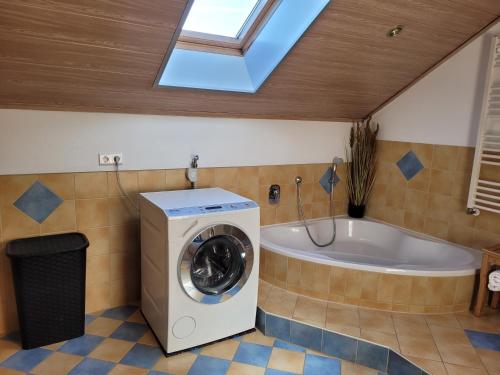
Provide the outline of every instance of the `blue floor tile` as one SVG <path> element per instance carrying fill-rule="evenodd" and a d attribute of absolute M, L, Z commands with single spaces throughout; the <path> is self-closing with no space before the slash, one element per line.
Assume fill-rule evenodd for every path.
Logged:
<path fill-rule="evenodd" d="M 225 375 L 230 365 L 230 361 L 201 355 L 195 360 L 187 375 Z"/>
<path fill-rule="evenodd" d="M 156 371 L 150 371 L 149 370 L 148 375 L 171 375 L 169 374 L 164 372 Z"/>
<path fill-rule="evenodd" d="M 115 365 L 114 363 L 90 358 L 86 358 L 75 367 L 68 375 L 104 375 L 110 372 Z"/>
<path fill-rule="evenodd" d="M 290 341 L 290 320 L 282 318 L 268 314 L 266 314 L 265 317 L 266 320 L 265 325 L 265 335 L 276 337 L 286 341 Z"/>
<path fill-rule="evenodd" d="M 265 375 L 295 375 L 294 373 L 286 372 L 287 371 L 282 371 L 274 369 L 267 368 L 265 372 Z"/>
<path fill-rule="evenodd" d="M 388 370 L 388 374 L 395 375 L 401 374 L 408 375 L 422 375 L 422 370 L 418 367 L 414 365 L 396 353 L 390 351 L 389 355 Z"/>
<path fill-rule="evenodd" d="M 16 353 L 11 356 L 0 364 L 0 366 L 21 371 L 28 372 L 49 356 L 53 352 L 49 350 L 41 348 L 37 348 L 35 349 L 27 350 L 23 350 Z"/>
<path fill-rule="evenodd" d="M 59 351 L 66 353 L 78 355 L 85 356 L 94 350 L 97 345 L 101 343 L 105 338 L 97 336 L 86 334 L 78 338 L 72 339 L 68 341 L 63 345 L 59 349 Z"/>
<path fill-rule="evenodd" d="M 306 355 L 304 367 L 304 375 L 341 375 L 341 362 L 337 359 L 307 354 Z"/>
<path fill-rule="evenodd" d="M 474 347 L 483 349 L 487 349 L 495 351 L 500 351 L 500 334 L 488 333 L 469 330 L 465 330 L 466 333 L 470 341 Z"/>
<path fill-rule="evenodd" d="M 299 323 L 292 321 L 291 326 L 290 341 L 301 346 L 318 351 L 321 351 L 322 341 L 322 336 L 323 332 L 322 329 Z"/>
<path fill-rule="evenodd" d="M 128 322 L 124 322 L 112 333 L 111 338 L 125 340 L 135 342 L 139 340 L 148 330 L 147 325 L 138 323 Z"/>
<path fill-rule="evenodd" d="M 158 360 L 163 354 L 160 348 L 147 345 L 140 344 L 136 344 L 125 356 L 120 362 L 121 363 L 127 365 L 149 369 L 151 369 L 155 365 Z"/>
<path fill-rule="evenodd" d="M 101 315 L 104 317 L 120 320 L 125 320 L 129 318 L 132 314 L 138 310 L 138 306 L 124 306 L 120 307 L 114 308 L 108 310 Z"/>
<path fill-rule="evenodd" d="M 239 362 L 252 365 L 263 367 L 267 367 L 268 362 L 272 351 L 272 347 L 252 343 L 242 342 L 239 346 L 233 360 Z"/>
<path fill-rule="evenodd" d="M 357 348 L 357 340 L 343 335 L 337 334 L 332 332 L 324 331 L 323 336 L 323 343 L 322 352 L 333 356 L 339 358 L 350 361 L 355 361 Z"/>
<path fill-rule="evenodd" d="M 360 364 L 367 367 L 382 371 L 387 371 L 387 367 L 389 351 L 388 349 L 383 347 L 359 340 L 356 359 L 356 363 Z"/>
<path fill-rule="evenodd" d="M 305 348 L 297 345 L 292 344 L 288 342 L 277 339 L 274 343 L 274 347 L 275 347 L 288 350 L 290 351 L 301 352 L 305 352 L 306 350 Z"/>

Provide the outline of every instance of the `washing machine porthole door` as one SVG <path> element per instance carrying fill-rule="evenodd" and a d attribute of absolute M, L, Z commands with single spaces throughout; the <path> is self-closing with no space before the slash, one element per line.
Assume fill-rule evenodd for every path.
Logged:
<path fill-rule="evenodd" d="M 180 282 L 186 293 L 195 300 L 203 303 L 212 304 L 223 302 L 236 294 L 243 286 L 249 277 L 253 264 L 253 248 L 247 235 L 240 229 L 232 225 L 220 224 L 208 228 L 196 235 L 186 246 L 183 250 L 179 267 Z"/>

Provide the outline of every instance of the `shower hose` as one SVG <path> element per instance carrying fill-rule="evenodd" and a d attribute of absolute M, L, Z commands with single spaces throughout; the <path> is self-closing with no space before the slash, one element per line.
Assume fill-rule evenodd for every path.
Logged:
<path fill-rule="evenodd" d="M 332 219 L 333 231 L 331 240 L 324 244 L 318 243 L 312 236 L 304 215 L 302 200 L 301 195 L 301 182 L 297 182 L 297 190 L 296 188 L 297 194 L 296 193 L 297 201 L 297 206 L 299 218 L 302 222 L 311 241 L 318 247 L 326 247 L 331 245 L 335 240 L 336 234 L 335 211 L 333 203 L 333 197 L 334 191 L 333 183 L 331 183 L 331 188 L 329 200 L 330 210 L 330 215 Z"/>

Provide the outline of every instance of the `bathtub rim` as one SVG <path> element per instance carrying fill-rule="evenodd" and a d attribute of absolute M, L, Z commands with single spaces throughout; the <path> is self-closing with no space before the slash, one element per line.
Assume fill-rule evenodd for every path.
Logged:
<path fill-rule="evenodd" d="M 454 270 L 413 270 L 389 267 L 353 263 L 331 259 L 326 259 L 308 256 L 301 251 L 297 253 L 291 253 L 286 247 L 280 246 L 270 246 L 271 243 L 265 240 L 261 234 L 260 246 L 268 251 L 292 258 L 310 262 L 343 268 L 397 275 L 416 276 L 443 277 L 465 276 L 474 275 L 478 273 L 481 266 L 480 261 L 481 252 L 479 250 L 461 245 L 425 234 L 414 231 L 375 219 L 368 217 L 360 219 L 351 218 L 347 215 L 338 215 L 334 219 L 346 219 L 356 221 L 360 221 L 371 222 L 391 227 L 413 237 L 437 243 L 441 243 L 460 248 L 475 254 L 479 257 L 478 268 Z M 288 222 L 261 226 L 261 230 L 274 227 L 303 226 L 301 221 Z M 306 220 L 307 223 L 312 223 L 320 221 L 331 220 L 331 217 L 318 218 Z"/>

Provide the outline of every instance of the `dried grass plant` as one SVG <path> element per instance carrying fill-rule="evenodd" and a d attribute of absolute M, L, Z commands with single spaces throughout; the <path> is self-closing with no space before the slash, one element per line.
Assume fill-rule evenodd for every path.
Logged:
<path fill-rule="evenodd" d="M 367 202 L 374 185 L 376 169 L 376 157 L 377 151 L 376 140 L 379 129 L 379 123 L 372 130 L 371 118 L 367 118 L 366 120 L 353 123 L 350 133 L 349 145 L 350 147 L 347 151 L 347 157 L 350 162 L 347 168 L 347 190 L 350 203 L 356 206 L 364 206 Z"/>

